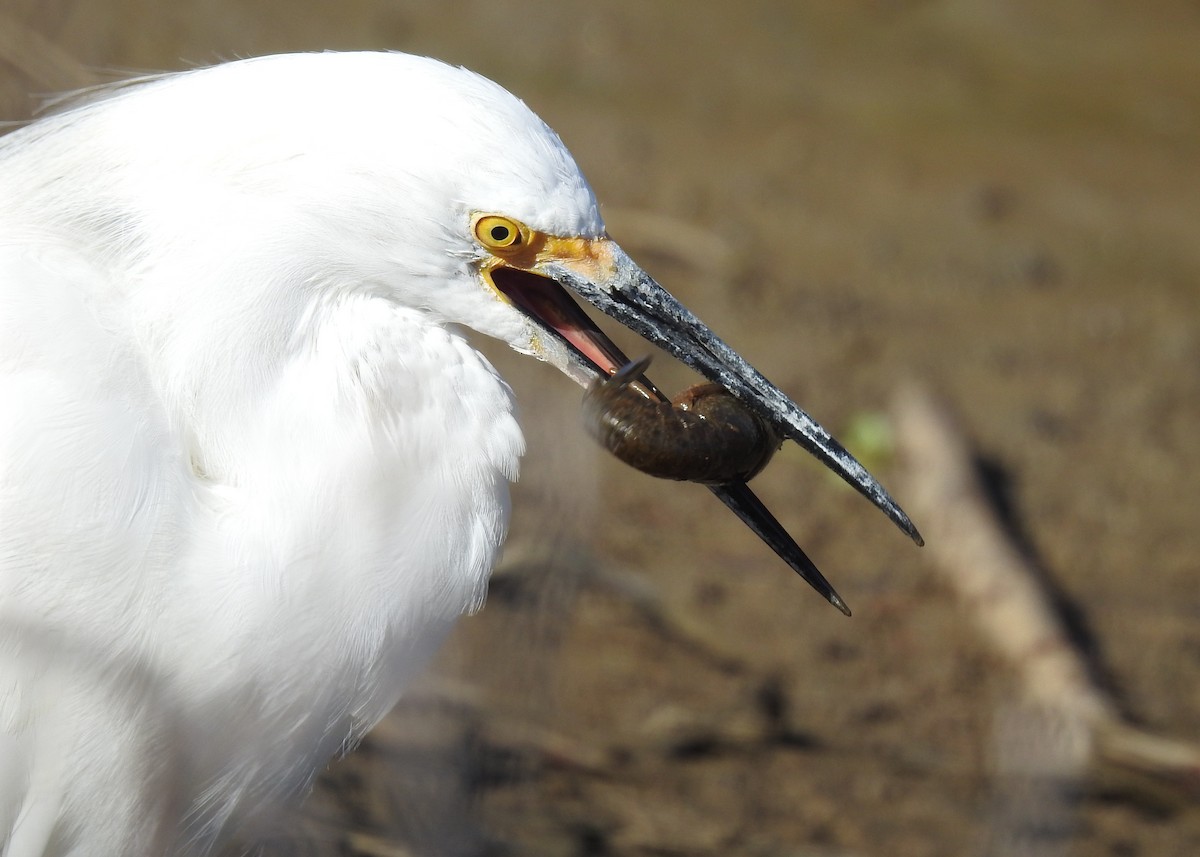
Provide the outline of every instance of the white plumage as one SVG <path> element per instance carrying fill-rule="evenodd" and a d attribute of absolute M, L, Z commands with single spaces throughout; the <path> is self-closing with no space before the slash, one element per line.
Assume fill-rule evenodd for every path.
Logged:
<path fill-rule="evenodd" d="M 603 229 L 593 196 L 559 139 L 512 95 L 469 72 L 395 53 L 276 56 L 137 83 L 21 130 L 0 141 L 0 835 L 6 857 L 47 854 L 134 855 L 205 849 L 260 806 L 300 792 L 332 754 L 382 717 L 461 612 L 478 607 L 507 524 L 508 490 L 523 444 L 508 386 L 447 322 L 463 322 L 528 352 L 537 348 L 529 320 L 482 286 L 476 268 L 484 253 L 468 231 L 471 211 L 502 211 L 552 234 L 597 236 Z"/>
<path fill-rule="evenodd" d="M 207 853 L 268 809 L 303 793 L 320 767 L 382 717 L 463 612 L 478 608 L 507 526 L 508 490 L 524 446 L 509 388 L 455 327 L 460 323 L 551 363 L 581 383 L 614 371 L 626 359 L 567 298 L 563 285 L 693 366 L 822 458 L 916 538 L 915 529 L 886 493 L 826 432 L 649 278 L 607 236 L 592 192 L 560 140 L 515 97 L 471 72 L 400 54 L 313 54 L 250 60 L 106 89 L 0 140 L 0 847 L 3 857 L 142 857 Z M 845 605 L 744 484 L 712 489 L 787 561 L 843 610 Z"/>

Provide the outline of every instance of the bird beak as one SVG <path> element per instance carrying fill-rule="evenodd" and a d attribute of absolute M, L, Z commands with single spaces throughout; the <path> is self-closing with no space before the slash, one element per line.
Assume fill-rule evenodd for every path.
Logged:
<path fill-rule="evenodd" d="M 798 443 L 873 503 L 919 546 L 924 543 L 914 524 L 878 481 L 828 432 L 639 267 L 617 244 L 606 236 L 594 239 L 550 239 L 523 273 L 520 283 L 494 270 L 495 283 L 517 306 L 567 341 L 572 364 L 568 373 L 583 383 L 609 375 L 629 361 L 574 302 L 550 296 L 556 282 L 707 378 L 722 386 L 784 436 Z M 715 493 L 787 563 L 844 613 L 850 614 L 842 600 L 778 522 L 742 482 L 712 487 Z M 535 279 L 544 281 L 546 290 L 531 298 L 529 285 Z M 642 381 L 654 393 L 653 385 Z"/>

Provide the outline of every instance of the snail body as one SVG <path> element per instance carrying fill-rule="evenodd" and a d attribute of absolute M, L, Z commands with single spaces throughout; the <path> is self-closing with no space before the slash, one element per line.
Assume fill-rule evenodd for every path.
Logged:
<path fill-rule="evenodd" d="M 648 358 L 629 364 L 609 378 L 593 383 L 585 394 L 583 406 L 584 422 L 589 433 L 615 457 L 643 472 L 655 477 L 713 485 L 747 481 L 761 471 L 781 445 L 781 437 L 764 421 L 719 384 L 703 383 L 687 388 L 669 401 L 654 400 L 633 385 L 635 381 L 649 364 Z"/>

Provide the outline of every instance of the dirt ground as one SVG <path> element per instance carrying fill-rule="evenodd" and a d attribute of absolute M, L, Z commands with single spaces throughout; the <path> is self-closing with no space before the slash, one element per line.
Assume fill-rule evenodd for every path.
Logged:
<path fill-rule="evenodd" d="M 0 66 L 7 117 L 28 113 L 27 95 L 78 83 L 46 44 L 92 68 L 170 69 L 281 49 L 388 48 L 431 54 L 478 69 L 513 89 L 562 134 L 602 198 L 611 233 L 664 284 L 835 434 L 887 410 L 897 384 L 916 378 L 947 397 L 996 476 L 1027 548 L 1090 640 L 1089 655 L 1128 717 L 1163 735 L 1200 740 L 1200 432 L 1200 6 L 1193 2 L 915 0 L 676 2 L 236 2 L 0 0 L 0 43 L 46 60 L 37 70 Z M 923 552 L 798 450 L 785 450 L 754 486 L 855 609 L 849 620 L 822 602 L 701 487 L 654 481 L 596 453 L 578 428 L 579 391 L 552 370 L 491 350 L 518 392 L 530 441 L 507 559 L 484 612 L 465 621 L 429 679 L 356 753 L 332 767 L 301 817 L 288 821 L 267 853 L 386 855 L 771 855 L 778 857 L 1001 855 L 1164 857 L 1200 854 L 1200 811 L 1170 794 L 1089 779 L 1068 793 L 1012 773 L 1003 760 L 1022 751 L 1022 708 L 1014 675 L 987 648 Z M 882 452 L 868 463 L 905 504 L 898 463 Z M 660 356 L 654 377 L 673 390 L 693 380 Z"/>

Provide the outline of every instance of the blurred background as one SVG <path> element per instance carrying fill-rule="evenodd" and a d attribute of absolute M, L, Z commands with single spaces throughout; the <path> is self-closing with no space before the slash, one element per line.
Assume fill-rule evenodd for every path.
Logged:
<path fill-rule="evenodd" d="M 0 119 L 26 119 L 46 95 L 139 71 L 181 69 L 261 53 L 322 49 L 400 49 L 472 67 L 515 91 L 565 139 L 601 197 L 611 234 L 668 288 L 837 435 L 864 439 L 857 449 L 904 506 L 914 491 L 889 443 L 894 391 L 915 381 L 945 397 L 989 475 L 988 487 L 1120 716 L 1165 737 L 1200 739 L 1200 430 L 1200 5 L 1193 1 L 914 0 L 550 3 L 503 0 L 190 0 L 0 0 Z M 1040 742 L 1026 727 L 1022 679 L 986 641 L 929 548 L 918 550 L 867 504 L 796 449 L 785 449 L 754 486 L 856 611 L 849 620 L 822 602 L 701 487 L 655 481 L 595 452 L 578 427 L 579 391 L 554 370 L 489 349 L 516 388 L 530 440 L 508 553 L 484 612 L 465 621 L 433 673 L 357 752 L 333 766 L 302 813 L 281 821 L 264 853 L 327 855 L 1061 855 L 1131 857 L 1200 854 L 1197 780 L 1180 788 L 1085 773 L 1048 792 L 1037 772 Z M 659 356 L 654 377 L 672 391 L 694 380 Z"/>

